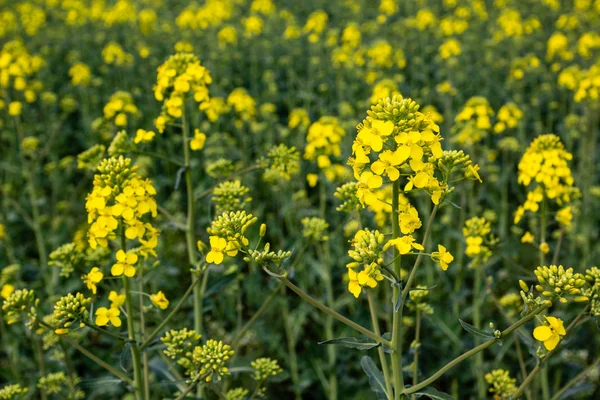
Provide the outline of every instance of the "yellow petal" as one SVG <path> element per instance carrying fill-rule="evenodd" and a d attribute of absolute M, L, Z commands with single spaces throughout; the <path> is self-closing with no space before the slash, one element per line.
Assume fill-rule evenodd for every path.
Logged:
<path fill-rule="evenodd" d="M 554 350 L 560 341 L 560 339 L 559 335 L 555 334 L 548 339 L 549 340 L 544 341 L 544 345 L 548 351 Z"/>
<path fill-rule="evenodd" d="M 545 341 L 549 339 L 552 335 L 552 331 L 549 327 L 545 326 L 539 326 L 534 329 L 533 334 L 535 339 L 539 341 Z"/>

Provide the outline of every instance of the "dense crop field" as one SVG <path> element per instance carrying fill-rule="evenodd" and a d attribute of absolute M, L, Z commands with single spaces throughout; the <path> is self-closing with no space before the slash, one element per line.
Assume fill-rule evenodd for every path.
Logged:
<path fill-rule="evenodd" d="M 236 400 L 277 399 L 377 400 L 458 399 L 533 400 L 600 399 L 600 280 L 598 147 L 600 124 L 600 0 L 0 0 L 0 399 L 203 399 Z"/>

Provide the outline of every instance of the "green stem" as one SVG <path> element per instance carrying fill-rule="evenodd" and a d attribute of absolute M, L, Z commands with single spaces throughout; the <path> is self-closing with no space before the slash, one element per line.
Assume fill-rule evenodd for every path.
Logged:
<path fill-rule="evenodd" d="M 43 349 L 38 336 L 34 334 L 32 337 L 32 339 L 38 359 L 38 362 L 40 377 L 44 377 L 47 372 Z M 40 399 L 45 400 L 48 398 L 46 392 L 40 390 Z"/>
<path fill-rule="evenodd" d="M 337 400 L 338 395 L 336 367 L 336 346 L 329 346 L 328 351 L 328 366 L 330 371 L 328 391 L 330 400 Z M 326 302 L 328 307 L 333 307 L 334 303 L 334 298 L 333 287 L 331 279 L 330 264 L 330 256 L 328 244 L 326 244 L 322 252 L 325 256 L 325 262 L 323 266 L 326 291 Z M 328 341 L 334 338 L 334 334 L 333 330 L 334 320 L 331 315 L 327 315 L 325 321 L 325 334 Z M 323 188 L 326 182 L 322 182 L 322 186 Z M 326 208 L 323 204 L 323 210 Z M 324 189 L 321 193 L 325 193 Z"/>
<path fill-rule="evenodd" d="M 196 239 L 195 234 L 195 208 L 192 177 L 191 172 L 189 141 L 189 125 L 186 108 L 187 106 L 185 100 L 182 112 L 182 135 L 185 175 L 185 180 L 187 200 L 186 242 L 188 257 L 188 261 L 192 270 L 192 280 L 195 279 L 194 275 L 197 271 Z M 194 329 L 197 333 L 202 334 L 202 319 L 201 304 L 202 300 L 199 288 L 195 287 L 193 299 L 194 301 Z"/>
<path fill-rule="evenodd" d="M 292 381 L 296 400 L 302 400 L 302 393 L 299 384 L 299 377 L 298 370 L 296 348 L 295 350 L 296 341 L 293 335 L 292 328 L 290 322 L 288 299 L 285 296 L 285 290 L 282 286 L 283 301 L 283 305 L 282 307 L 284 327 L 288 349 L 290 370 L 290 374 Z"/>
<path fill-rule="evenodd" d="M 555 353 L 558 347 L 550 351 L 545 355 L 522 383 L 513 397 L 516 399 L 518 399 L 540 371 L 549 358 Z M 566 330 L 565 338 L 571 331 L 579 322 L 582 319 L 589 308 L 588 304 L 569 325 Z"/>
<path fill-rule="evenodd" d="M 416 385 L 404 390 L 403 394 L 410 394 L 415 393 L 434 382 L 452 368 L 466 359 L 491 346 L 497 342 L 497 339 L 491 339 L 455 358 L 427 379 Z M 521 326 L 535 318 L 538 314 L 550 306 L 549 304 L 540 307 L 517 322 L 502 332 L 500 338 L 504 337 L 516 330 Z M 518 396 L 514 396 L 514 398 L 518 398 Z"/>
<path fill-rule="evenodd" d="M 380 345 L 378 348 L 378 354 L 382 368 L 383 372 L 386 389 L 388 396 L 392 396 L 393 391 L 390 376 L 390 372 L 389 367 L 385 353 L 382 347 Z M 371 290 L 367 290 L 367 295 L 373 330 L 376 335 L 381 336 L 380 331 L 375 302 L 373 295 Z"/>
<path fill-rule="evenodd" d="M 197 384 L 200 379 L 200 377 L 197 377 L 197 378 L 193 380 L 189 386 L 174 400 L 180 400 L 184 399 L 187 395 L 188 394 L 196 388 Z"/>
<path fill-rule="evenodd" d="M 144 281 L 143 272 L 143 266 L 140 266 L 139 271 L 139 293 L 140 323 L 140 341 L 144 342 L 143 341 L 145 337 L 145 323 L 144 308 L 144 304 L 143 279 Z M 144 391 L 144 399 L 150 399 L 149 378 L 149 374 L 148 353 L 144 352 L 142 356 Z"/>
<path fill-rule="evenodd" d="M 290 289 L 310 304 L 333 317 L 346 325 L 368 337 L 379 343 L 383 344 L 391 348 L 392 347 L 391 342 L 385 339 L 371 331 L 361 326 L 340 314 L 334 310 L 326 306 L 306 293 L 290 281 L 285 277 L 282 276 L 277 278 Z"/>
<path fill-rule="evenodd" d="M 144 399 L 143 392 L 143 383 L 140 353 L 135 335 L 134 316 L 130 288 L 130 283 L 129 278 L 123 275 L 122 278 L 125 294 L 125 301 L 127 316 L 127 323 L 128 337 L 131 342 L 131 350 L 133 366 L 134 380 L 134 386 L 135 396 L 137 400 L 141 400 Z M 122 226 L 121 239 L 121 248 L 125 253 L 127 250 L 125 231 L 125 227 L 123 221 L 121 221 Z"/>
<path fill-rule="evenodd" d="M 413 364 L 413 386 L 418 383 L 418 375 L 419 367 L 418 369 L 419 357 L 420 342 L 421 320 L 421 313 L 419 309 L 417 309 L 416 314 L 416 318 L 415 341 L 414 355 Z"/>
<path fill-rule="evenodd" d="M 483 266 L 479 266 L 475 267 L 475 271 L 473 297 L 473 323 L 476 328 L 481 329 L 480 301 L 481 297 L 480 295 L 481 291 L 482 271 Z M 481 371 L 483 371 L 483 360 L 482 353 L 477 353 L 475 357 L 475 363 L 477 374 L 477 389 L 479 398 L 486 398 L 486 386 L 484 381 L 484 377 Z M 480 338 L 475 338 L 475 344 L 480 344 Z"/>
<path fill-rule="evenodd" d="M 394 309 L 392 327 L 392 363 L 392 368 L 394 384 L 394 399 L 399 400 L 401 392 L 404 390 L 404 383 L 402 361 L 402 326 L 401 328 L 403 308 L 401 304 L 399 306 L 400 296 L 400 287 L 396 283 L 393 287 L 393 299 Z M 392 221 L 392 239 L 396 239 L 400 236 L 399 217 L 399 194 L 400 190 L 398 181 L 394 181 L 392 189 L 392 211 L 391 215 Z M 394 257 L 394 272 L 397 276 L 401 276 L 401 260 L 398 249 L 394 247 L 393 255 Z"/>

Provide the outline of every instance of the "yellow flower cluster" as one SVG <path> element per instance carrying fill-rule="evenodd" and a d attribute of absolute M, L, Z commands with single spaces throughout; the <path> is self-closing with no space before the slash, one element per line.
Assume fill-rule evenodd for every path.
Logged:
<path fill-rule="evenodd" d="M 519 38 L 527 35 L 531 35 L 534 32 L 541 29 L 542 25 L 537 17 L 531 17 L 525 20 L 523 20 L 519 11 L 514 9 L 506 8 L 497 19 L 497 31 L 494 33 L 493 38 L 498 41 L 508 38 Z"/>
<path fill-rule="evenodd" d="M 256 115 L 256 103 L 252 96 L 248 93 L 246 89 L 242 88 L 236 88 L 231 92 L 227 98 L 227 104 L 234 109 L 239 116 L 241 120 L 246 121 L 253 119 Z"/>
<path fill-rule="evenodd" d="M 201 7 L 195 4 L 194 4 L 187 7 L 176 17 L 176 24 L 183 30 L 202 30 L 219 25 L 223 22 L 231 19 L 234 5 L 235 2 L 231 0 L 206 0 Z"/>
<path fill-rule="evenodd" d="M 495 244 L 496 240 L 490 236 L 491 228 L 491 222 L 482 217 L 473 217 L 465 222 L 465 226 L 463 228 L 463 233 L 466 243 L 466 247 L 465 254 L 473 260 L 471 264 L 472 267 L 477 267 L 486 262 L 491 255 L 490 245 Z"/>
<path fill-rule="evenodd" d="M 439 50 L 439 54 L 442 59 L 449 59 L 453 57 L 459 56 L 461 53 L 461 45 L 459 41 L 453 38 L 447 40 L 442 44 L 440 45 Z"/>
<path fill-rule="evenodd" d="M 546 322 L 544 325 L 539 326 L 534 329 L 533 334 L 534 338 L 539 341 L 543 342 L 544 346 L 546 350 L 550 351 L 554 350 L 560 341 L 562 337 L 566 335 L 566 331 L 564 327 L 563 322 L 560 318 L 549 316 L 545 316 Z"/>
<path fill-rule="evenodd" d="M 383 234 L 376 230 L 372 231 L 368 229 L 360 229 L 355 235 L 351 243 L 353 248 L 347 252 L 354 261 L 347 264 L 348 278 L 349 278 L 348 289 L 357 299 L 361 293 L 364 286 L 372 288 L 376 287 L 378 282 L 384 279 L 379 267 L 383 262 L 382 254 L 384 251 L 384 243 L 385 239 Z M 355 269 L 363 267 L 358 273 Z"/>
<path fill-rule="evenodd" d="M 304 159 L 309 160 L 316 161 L 319 168 L 325 170 L 332 166 L 332 158 L 338 158 L 341 154 L 341 143 L 345 133 L 344 129 L 342 128 L 338 119 L 334 117 L 324 116 L 309 126 L 306 138 L 307 142 L 304 153 Z"/>
<path fill-rule="evenodd" d="M 134 103 L 132 95 L 130 93 L 123 91 L 116 91 L 110 98 L 108 103 L 104 107 L 103 112 L 105 121 L 111 121 L 117 127 L 121 128 L 127 126 L 128 120 L 128 116 L 139 116 L 139 111 Z"/>
<path fill-rule="evenodd" d="M 578 77 L 578 81 L 574 97 L 575 102 L 587 101 L 588 102 L 597 103 L 600 99 L 600 64 L 590 66 L 590 68 L 581 72 Z"/>
<path fill-rule="evenodd" d="M 188 94 L 193 94 L 194 101 L 200 106 L 209 99 L 208 85 L 213 81 L 208 70 L 202 66 L 197 57 L 192 54 L 186 53 L 179 53 L 172 56 L 160 66 L 158 68 L 157 79 L 157 83 L 154 87 L 154 94 L 157 101 L 163 102 L 161 113 L 155 120 L 155 125 L 160 134 L 164 131 L 167 124 L 178 118 L 182 117 L 186 100 Z"/>
<path fill-rule="evenodd" d="M 546 198 L 556 201 L 560 205 L 568 203 L 580 193 L 574 185 L 574 181 L 569 166 L 569 162 L 572 158 L 572 154 L 565 149 L 559 137 L 553 134 L 545 134 L 536 137 L 525 152 L 518 165 L 518 182 L 529 189 L 526 202 L 516 210 L 514 217 L 514 223 L 519 223 L 526 211 L 538 212 L 540 203 Z"/>
<path fill-rule="evenodd" d="M 71 83 L 75 86 L 80 86 L 85 87 L 89 85 L 92 76 L 90 67 L 86 63 L 78 62 L 71 66 L 68 73 L 71 78 Z"/>
<path fill-rule="evenodd" d="M 126 237 L 131 240 L 139 239 L 143 249 L 148 253 L 153 253 L 158 241 L 158 231 L 151 224 L 142 222 L 143 215 L 150 214 L 155 217 L 157 213 L 157 206 L 153 197 L 157 192 L 150 181 L 141 177 L 137 171 L 137 167 L 131 165 L 131 160 L 122 157 L 103 160 L 97 168 L 98 172 L 94 178 L 94 186 L 92 192 L 86 197 L 86 209 L 88 213 L 88 222 L 90 226 L 88 232 L 88 240 L 91 247 L 95 248 L 99 245 L 103 247 L 108 247 L 108 240 L 115 237 L 115 231 L 119 225 L 119 219 L 123 223 Z"/>
<path fill-rule="evenodd" d="M 234 257 L 243 246 L 248 246 L 249 240 L 245 237 L 245 233 L 248 228 L 257 221 L 257 218 L 243 211 L 232 212 L 228 213 L 224 213 L 211 223 L 211 227 L 207 229 L 209 236 L 211 250 L 206 256 L 207 263 L 220 264 L 224 261 L 224 256 Z M 203 244 L 198 241 L 199 248 Z"/>
<path fill-rule="evenodd" d="M 418 111 L 419 105 L 410 99 L 398 95 L 391 98 L 382 99 L 368 111 L 369 117 L 358 126 L 358 132 L 352 147 L 353 156 L 347 163 L 353 167 L 354 178 L 358 180 L 357 195 L 362 205 L 374 203 L 377 199 L 374 190 L 382 186 L 384 176 L 393 182 L 398 180 L 402 174 L 407 180 L 403 191 L 423 190 L 429 193 L 433 202 L 438 205 L 445 186 L 434 177 L 435 170 L 433 162 L 443 154 L 440 141 L 439 127 L 426 115 Z M 374 155 L 378 158 L 371 164 L 370 155 Z M 370 171 L 364 170 L 370 165 Z"/>
<path fill-rule="evenodd" d="M 105 63 L 111 65 L 122 66 L 131 65 L 133 62 L 133 55 L 125 51 L 118 43 L 114 42 L 109 42 L 102 50 L 102 57 Z"/>
<path fill-rule="evenodd" d="M 44 65 L 43 57 L 30 55 L 24 45 L 21 41 L 16 40 L 5 43 L 0 52 L 0 86 L 3 90 L 12 89 L 17 92 L 22 92 L 26 102 L 31 103 L 36 100 L 37 94 L 42 88 L 42 84 L 39 80 L 31 79 Z M 0 99 L 0 109 L 4 107 L 4 101 Z"/>
<path fill-rule="evenodd" d="M 515 103 L 510 102 L 504 105 L 498 110 L 496 123 L 494 125 L 493 129 L 495 133 L 501 133 L 509 129 L 513 129 L 517 127 L 519 122 L 523 117 L 523 113 L 518 107 Z"/>
<path fill-rule="evenodd" d="M 453 136 L 451 140 L 465 146 L 472 146 L 478 143 L 486 137 L 492 128 L 491 118 L 495 114 L 489 103 L 485 97 L 476 96 L 469 99 L 465 105 L 455 118 L 455 126 L 452 128 Z"/>

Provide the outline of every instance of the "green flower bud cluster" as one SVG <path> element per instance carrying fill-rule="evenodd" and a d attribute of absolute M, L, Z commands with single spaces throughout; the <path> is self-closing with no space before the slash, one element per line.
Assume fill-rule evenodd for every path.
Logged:
<path fill-rule="evenodd" d="M 436 167 L 440 170 L 445 181 L 449 181 L 451 176 L 455 173 L 459 172 L 463 174 L 465 178 L 473 180 L 473 178 L 478 179 L 479 175 L 477 174 L 478 168 L 476 165 L 474 166 L 469 155 L 465 154 L 463 150 L 446 150 L 440 158 L 436 160 Z"/>
<path fill-rule="evenodd" d="M 268 358 L 259 358 L 252 362 L 251 361 L 251 366 L 255 371 L 253 375 L 253 379 L 257 381 L 263 381 L 272 376 L 276 376 L 284 370 L 279 366 L 278 361 Z"/>
<path fill-rule="evenodd" d="M 127 134 L 125 130 L 120 130 L 115 136 L 108 149 L 109 156 L 113 157 L 126 154 L 128 152 L 132 149 L 131 141 L 129 139 Z"/>
<path fill-rule="evenodd" d="M 409 294 L 412 302 L 407 305 L 413 310 L 417 310 L 424 314 L 433 314 L 434 311 L 432 307 L 426 302 L 429 291 L 426 286 L 422 285 L 417 285 L 414 289 L 410 290 Z"/>
<path fill-rule="evenodd" d="M 559 297 L 561 302 L 565 303 L 569 300 L 564 296 L 577 296 L 581 294 L 581 289 L 586 282 L 584 275 L 573 272 L 573 268 L 566 269 L 562 266 L 552 265 L 548 267 L 547 266 L 539 267 L 534 271 L 539 283 L 536 287 L 537 291 L 541 292 L 544 297 L 552 298 Z"/>
<path fill-rule="evenodd" d="M 360 208 L 360 204 L 357 195 L 357 182 L 349 182 L 337 188 L 334 196 L 342 202 L 336 209 L 337 211 L 342 212 L 346 212 L 350 213 L 356 211 Z"/>
<path fill-rule="evenodd" d="M 214 161 L 210 162 L 205 165 L 205 170 L 209 176 L 215 179 L 222 179 L 226 178 L 235 172 L 236 168 L 231 160 L 221 158 Z"/>
<path fill-rule="evenodd" d="M 240 180 L 236 180 L 234 181 L 225 181 L 218 185 L 214 190 L 212 200 L 216 205 L 216 213 L 219 214 L 243 210 L 247 204 L 251 202 L 251 197 L 246 197 L 250 189 L 240 184 Z"/>
<path fill-rule="evenodd" d="M 133 178 L 143 180 L 137 172 L 137 167 L 131 165 L 131 159 L 120 156 L 118 157 L 112 157 L 104 159 L 101 161 L 97 168 L 98 173 L 94 177 L 94 187 L 106 187 L 113 188 L 117 187 L 121 188 L 125 187 L 127 182 Z"/>
<path fill-rule="evenodd" d="M 491 387 L 489 388 L 489 392 L 493 394 L 495 399 L 511 399 L 513 394 L 516 392 L 517 388 L 515 385 L 516 379 L 510 377 L 510 372 L 502 369 L 496 369 L 485 375 L 485 379 Z"/>
<path fill-rule="evenodd" d="M 106 148 L 104 145 L 97 144 L 88 149 L 81 153 L 77 157 L 77 167 L 80 169 L 84 169 L 92 171 L 96 170 L 97 167 L 103 158 Z"/>
<path fill-rule="evenodd" d="M 262 251 L 258 250 L 248 250 L 248 257 L 243 258 L 247 262 L 254 261 L 260 265 L 265 266 L 268 264 L 273 264 L 279 267 L 283 262 L 283 261 L 291 256 L 291 251 L 287 251 L 279 250 L 276 252 L 270 250 L 270 243 L 266 243 Z"/>
<path fill-rule="evenodd" d="M 241 388 L 236 388 L 228 391 L 225 396 L 226 400 L 243 400 L 245 399 L 249 392 L 247 389 Z"/>
<path fill-rule="evenodd" d="M 352 242 L 352 246 L 353 248 L 348 251 L 348 255 L 355 261 L 347 264 L 347 268 L 355 268 L 364 265 L 370 265 L 373 263 L 380 265 L 383 263 L 383 259 L 382 254 L 384 250 L 385 238 L 383 234 L 376 230 L 371 231 L 367 228 L 358 232 L 357 232 Z"/>
<path fill-rule="evenodd" d="M 234 352 L 229 345 L 225 344 L 221 341 L 210 339 L 204 345 L 195 347 L 193 353 L 193 360 L 198 369 L 196 373 L 195 371 L 196 376 L 192 375 L 192 379 L 194 379 L 198 376 L 202 376 L 206 382 L 217 381 L 222 377 L 229 374 L 228 369 L 225 365 L 228 360 L 233 356 Z"/>
<path fill-rule="evenodd" d="M 65 373 L 61 371 L 56 373 L 51 373 L 47 375 L 40 378 L 38 382 L 37 387 L 43 392 L 47 394 L 56 394 L 60 392 L 67 384 L 67 377 Z"/>
<path fill-rule="evenodd" d="M 49 254 L 50 261 L 47 264 L 61 269 L 60 276 L 68 278 L 72 273 L 77 265 L 78 267 L 85 262 L 85 255 L 78 250 L 75 243 L 68 243 L 59 247 Z"/>
<path fill-rule="evenodd" d="M 393 95 L 395 96 L 379 99 L 376 104 L 371 106 L 370 110 L 367 111 L 368 116 L 376 120 L 391 121 L 402 131 L 415 128 L 418 123 L 416 116 L 416 113 L 420 107 L 416 102 L 409 98 L 404 98 L 400 95 Z"/>
<path fill-rule="evenodd" d="M 21 150 L 25 156 L 31 157 L 35 155 L 35 152 L 39 146 L 39 140 L 37 137 L 33 136 L 28 136 L 30 137 L 25 137 L 21 142 L 20 144 Z"/>
<path fill-rule="evenodd" d="M 83 321 L 89 320 L 89 313 L 87 309 L 91 302 L 91 298 L 86 298 L 83 294 L 79 292 L 74 296 L 70 293 L 63 297 L 55 304 L 53 316 L 59 323 L 58 325 L 67 329 L 74 321 L 80 321 L 80 327 L 85 323 Z"/>
<path fill-rule="evenodd" d="M 36 299 L 33 290 L 23 289 L 15 290 L 3 303 L 2 308 L 8 325 L 22 321 L 24 317 L 29 318 L 29 324 L 35 321 L 37 315 L 37 311 L 36 309 L 39 303 L 39 299 Z"/>
<path fill-rule="evenodd" d="M 590 300 L 590 311 L 592 315 L 596 316 L 600 316 L 600 268 L 595 266 L 586 270 L 585 277 L 588 283 L 589 287 L 588 287 L 582 291 L 582 294 Z"/>
<path fill-rule="evenodd" d="M 517 138 L 513 137 L 503 137 L 498 143 L 498 148 L 501 150 L 509 152 L 519 152 L 521 147 L 519 142 Z"/>
<path fill-rule="evenodd" d="M 28 390 L 26 387 L 22 387 L 18 384 L 12 384 L 3 387 L 0 391 L 0 400 L 13 400 L 24 399 Z"/>
<path fill-rule="evenodd" d="M 292 176 L 297 175 L 300 171 L 300 155 L 295 147 L 289 147 L 283 144 L 280 144 L 269 151 L 266 158 L 262 158 L 259 163 L 264 170 L 264 179 L 268 182 L 275 182 L 280 179 L 288 181 L 290 180 Z"/>
<path fill-rule="evenodd" d="M 191 351 L 193 344 L 201 339 L 202 335 L 195 332 L 195 330 L 189 330 L 185 328 L 179 330 L 174 329 L 166 333 L 160 340 L 166 345 L 166 349 L 162 352 L 173 360 L 184 355 Z"/>
<path fill-rule="evenodd" d="M 311 241 L 317 242 L 326 241 L 330 238 L 325 234 L 329 227 L 329 224 L 323 219 L 316 217 L 306 217 L 301 220 L 303 227 L 302 233 L 304 237 Z"/>
<path fill-rule="evenodd" d="M 238 211 L 236 212 L 224 213 L 215 220 L 207 230 L 210 235 L 217 236 L 231 240 L 237 240 L 242 238 L 248 227 L 256 222 L 257 218 L 250 214 L 248 214 L 244 211 Z"/>

